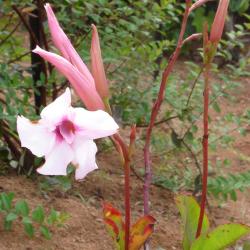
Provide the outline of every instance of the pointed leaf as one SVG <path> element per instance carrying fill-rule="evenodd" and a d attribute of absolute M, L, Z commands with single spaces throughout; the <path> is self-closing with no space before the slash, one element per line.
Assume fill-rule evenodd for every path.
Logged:
<path fill-rule="evenodd" d="M 13 221 L 7 221 L 5 217 L 4 222 L 4 229 L 7 231 L 11 230 Z"/>
<path fill-rule="evenodd" d="M 49 238 L 50 240 L 52 236 L 50 231 L 46 226 L 42 225 L 41 227 L 40 225 L 40 230 L 42 234 L 45 238 L 49 240 Z"/>
<path fill-rule="evenodd" d="M 139 250 L 141 247 L 145 242 L 151 235 L 152 234 L 154 229 L 154 225 L 156 221 L 152 216 L 148 215 L 141 218 L 132 226 L 130 234 L 130 239 L 129 250 Z"/>
<path fill-rule="evenodd" d="M 204 235 L 198 238 L 192 245 L 191 250 L 220 250 L 224 249 L 229 246 L 233 245 L 237 240 L 249 233 L 250 233 L 250 227 L 240 224 L 224 224 L 226 225 L 221 225 L 217 227 L 217 228 L 207 235 L 206 236 Z"/>
<path fill-rule="evenodd" d="M 11 212 L 6 216 L 5 220 L 8 222 L 11 222 L 17 219 L 17 217 L 18 217 L 15 213 Z"/>
<path fill-rule="evenodd" d="M 52 225 L 56 223 L 58 219 L 59 212 L 58 212 L 52 208 L 50 214 L 48 216 L 47 221 L 49 225 Z"/>
<path fill-rule="evenodd" d="M 40 224 L 42 224 L 45 218 L 44 210 L 42 206 L 37 206 L 39 207 L 36 207 L 34 211 L 32 213 L 32 219 Z"/>
<path fill-rule="evenodd" d="M 0 198 L 2 202 L 2 205 L 3 209 L 7 211 L 11 209 L 12 205 L 12 201 L 14 197 L 14 193 L 11 193 L 13 192 L 7 194 L 3 192 L 3 193 L 0 194 Z"/>
<path fill-rule="evenodd" d="M 124 228 L 124 224 L 122 220 L 122 216 L 119 210 L 115 209 L 112 205 L 108 203 L 104 203 L 103 206 L 104 220 L 107 227 L 109 233 L 114 240 L 115 242 L 116 248 L 119 250 L 123 250 L 125 246 L 125 238 L 124 240 L 125 235 Z"/>
<path fill-rule="evenodd" d="M 27 202 L 23 200 L 19 201 L 18 201 L 15 206 L 15 209 L 18 214 L 24 216 L 28 216 L 29 212 L 29 208 Z"/>
<path fill-rule="evenodd" d="M 34 227 L 33 227 L 31 219 L 28 217 L 23 217 L 22 223 L 23 223 L 25 231 L 28 235 L 28 236 L 32 237 L 34 234 Z"/>
<path fill-rule="evenodd" d="M 183 239 L 183 249 L 185 250 L 189 250 L 195 238 L 200 210 L 200 208 L 198 204 L 194 198 L 190 196 L 188 196 L 180 195 L 176 197 L 176 203 L 178 207 L 182 219 L 184 236 Z M 202 229 L 202 234 L 206 234 L 209 228 L 209 223 L 208 218 L 205 214 L 204 217 Z"/>

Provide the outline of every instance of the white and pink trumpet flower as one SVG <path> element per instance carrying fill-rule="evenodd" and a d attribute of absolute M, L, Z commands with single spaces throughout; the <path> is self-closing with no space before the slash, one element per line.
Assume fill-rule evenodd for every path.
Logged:
<path fill-rule="evenodd" d="M 45 164 L 36 170 L 41 174 L 46 175 L 67 175 L 67 164 L 71 163 L 76 167 L 75 176 L 77 180 L 83 179 L 87 174 L 97 168 L 95 157 L 97 150 L 96 143 L 92 140 L 116 134 L 118 126 L 112 117 L 107 113 L 101 110 L 95 111 L 89 111 L 83 108 L 73 108 L 71 105 L 71 94 L 68 87 L 66 91 L 53 102 L 44 108 L 41 113 L 41 119 L 36 122 L 31 121 L 22 116 L 18 116 L 17 121 L 17 130 L 23 147 L 30 149 L 33 154 L 39 157 L 45 156 Z"/>

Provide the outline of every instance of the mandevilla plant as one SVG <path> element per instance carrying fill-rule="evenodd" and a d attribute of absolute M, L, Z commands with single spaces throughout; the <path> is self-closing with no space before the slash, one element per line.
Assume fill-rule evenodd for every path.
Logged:
<path fill-rule="evenodd" d="M 63 55 L 63 57 L 37 47 L 33 52 L 36 53 L 56 67 L 59 72 L 66 76 L 85 105 L 90 111 L 80 108 L 71 108 L 71 98 L 69 89 L 62 95 L 42 110 L 40 120 L 36 122 L 29 121 L 28 119 L 19 116 L 17 120 L 17 128 L 22 146 L 29 148 L 37 156 L 45 156 L 45 164 L 37 170 L 39 173 L 47 175 L 67 175 L 67 166 L 71 161 L 76 167 L 76 179 L 82 179 L 91 171 L 97 168 L 95 161 L 95 156 L 97 149 L 92 139 L 113 135 L 114 142 L 123 159 L 125 175 L 125 215 L 124 238 L 120 239 L 121 243 L 116 243 L 123 249 L 139 249 L 152 232 L 152 226 L 155 220 L 152 217 L 146 216 L 140 219 L 132 228 L 130 233 L 130 200 L 129 185 L 130 159 L 133 149 L 134 139 L 135 141 L 136 128 L 132 126 L 129 146 L 126 145 L 121 137 L 117 132 L 118 126 L 109 114 L 103 111 L 104 110 L 111 113 L 109 106 L 108 86 L 102 61 L 98 35 L 96 27 L 93 25 L 93 31 L 91 51 L 92 69 L 92 75 L 77 53 L 61 28 L 49 4 L 45 4 L 45 8 L 47 13 L 49 27 L 52 35 L 52 39 L 55 45 Z M 115 223 L 112 216 L 108 220 L 108 225 Z M 139 241 L 135 235 L 139 231 L 141 235 Z M 106 221 L 110 212 L 104 212 Z M 115 235 L 118 233 L 114 226 Z M 32 137 L 28 135 L 32 131 Z M 56 163 L 57 168 L 54 167 Z"/>
<path fill-rule="evenodd" d="M 43 67 L 39 75 L 44 75 L 44 81 L 47 82 L 46 67 L 52 72 L 54 66 L 69 82 L 83 103 L 85 107 L 71 107 L 71 91 L 68 87 L 63 93 L 64 85 L 59 91 L 54 84 L 53 89 L 53 101 L 47 105 L 46 100 L 46 86 L 37 86 L 41 95 L 34 95 L 37 102 L 36 113 L 41 116 L 38 120 L 28 119 L 21 115 L 17 116 L 17 130 L 22 147 L 28 148 L 36 157 L 45 157 L 45 160 L 36 172 L 45 175 L 67 175 L 67 168 L 70 163 L 75 167 L 75 180 L 83 180 L 88 173 L 97 169 L 96 159 L 97 147 L 94 140 L 106 137 L 110 138 L 120 156 L 124 171 L 124 197 L 125 219 L 121 218 L 123 213 L 108 202 L 103 201 L 103 215 L 105 224 L 117 250 L 139 250 L 142 246 L 146 250 L 150 249 L 150 242 L 149 238 L 153 233 L 156 220 L 151 214 L 150 199 L 150 191 L 153 175 L 152 171 L 151 150 L 152 133 L 162 104 L 165 98 L 166 89 L 170 76 L 179 57 L 183 45 L 203 37 L 203 63 L 199 75 L 204 74 L 203 108 L 203 130 L 202 149 L 203 155 L 202 183 L 201 206 L 192 197 L 186 196 L 177 196 L 176 201 L 183 223 L 183 250 L 221 250 L 231 245 L 237 240 L 250 232 L 250 226 L 239 224 L 229 224 L 221 225 L 210 231 L 208 218 L 205 212 L 207 197 L 208 166 L 209 126 L 209 100 L 212 62 L 215 56 L 223 31 L 228 10 L 229 0 L 219 0 L 218 8 L 209 33 L 207 23 L 203 24 L 203 34 L 199 33 L 192 34 L 185 38 L 188 21 L 190 14 L 210 0 L 199 0 L 192 4 L 192 0 L 185 0 L 183 17 L 176 47 L 163 72 L 159 89 L 149 116 L 146 132 L 144 150 L 144 159 L 145 171 L 143 189 L 143 215 L 131 226 L 130 189 L 130 170 L 132 157 L 135 152 L 136 126 L 131 126 L 128 143 L 118 132 L 119 127 L 113 116 L 110 101 L 111 96 L 102 57 L 97 27 L 92 23 L 92 36 L 90 53 L 91 63 L 91 72 L 87 67 L 73 46 L 61 27 L 49 3 L 45 5 L 49 29 L 54 46 L 58 49 L 61 55 L 50 52 L 46 39 L 41 44 L 31 30 L 33 64 L 35 68 L 38 60 Z M 17 202 L 14 209 L 12 205 L 13 195 L 2 193 L 0 197 L 0 209 L 5 215 L 4 223 L 6 229 L 10 229 L 13 221 L 20 216 L 28 235 L 32 236 L 34 232 L 32 221 L 39 223 L 41 233 L 47 238 L 51 238 L 47 224 L 58 222 L 59 214 L 53 210 L 46 220 L 42 206 L 35 208 L 30 218 L 28 204 L 24 201 Z M 30 28 L 26 23 L 17 7 L 13 5 L 14 9 L 26 26 Z M 177 142 L 179 141 L 173 130 L 173 137 Z M 9 127 L 4 124 L 4 128 L 9 132 Z M 33 15 L 42 16 L 39 11 Z M 41 26 L 41 33 L 45 33 Z"/>

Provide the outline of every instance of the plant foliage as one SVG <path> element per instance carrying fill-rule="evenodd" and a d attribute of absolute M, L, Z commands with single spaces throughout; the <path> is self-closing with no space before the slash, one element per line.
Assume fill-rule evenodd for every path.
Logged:
<path fill-rule="evenodd" d="M 41 235 L 47 239 L 51 239 L 52 235 L 51 228 L 57 226 L 62 226 L 68 218 L 68 214 L 59 212 L 53 209 L 47 214 L 43 206 L 39 205 L 35 208 L 31 210 L 28 204 L 25 200 L 20 200 L 13 202 L 14 197 L 14 193 L 8 193 L 2 192 L 0 195 L 0 213 L 3 217 L 4 229 L 8 231 L 11 230 L 14 221 L 19 221 L 23 224 L 24 230 L 28 236 L 33 237 L 36 230 L 40 231 Z"/>

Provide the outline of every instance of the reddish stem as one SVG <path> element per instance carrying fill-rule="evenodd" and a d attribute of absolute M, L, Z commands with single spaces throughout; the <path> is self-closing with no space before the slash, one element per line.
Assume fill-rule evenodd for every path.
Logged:
<path fill-rule="evenodd" d="M 124 183 L 125 207 L 125 250 L 129 250 L 129 246 L 130 228 L 130 216 L 131 218 L 130 211 L 130 156 L 127 145 L 126 145 L 121 136 L 117 133 L 118 134 L 113 135 L 113 137 L 119 145 L 121 149 L 123 157 L 124 163 L 125 185 Z"/>
<path fill-rule="evenodd" d="M 189 10 L 191 2 L 190 0 L 186 0 L 186 7 L 182 22 L 181 30 L 179 36 L 177 44 L 177 46 L 174 52 L 171 56 L 168 64 L 163 73 L 159 93 L 158 91 L 158 96 L 156 100 L 152 109 L 151 114 L 150 121 L 148 127 L 147 126 L 146 140 L 144 148 L 144 157 L 145 171 L 144 194 L 144 213 L 145 215 L 149 214 L 149 188 L 151 183 L 152 175 L 151 167 L 150 152 L 150 145 L 152 130 L 156 120 L 157 115 L 159 111 L 161 104 L 162 103 L 164 99 L 166 86 L 167 82 L 169 76 L 172 71 L 180 52 L 182 46 L 184 33 L 185 33 L 187 23 L 188 15 Z"/>
<path fill-rule="evenodd" d="M 202 193 L 199 218 L 197 230 L 196 235 L 197 239 L 200 235 L 202 230 L 202 226 L 204 217 L 206 203 L 207 189 L 208 169 L 208 139 L 209 135 L 208 128 L 208 121 L 209 101 L 209 76 L 210 64 L 207 64 L 204 71 L 205 84 L 204 89 L 204 102 L 203 123 L 203 128 L 204 132 L 203 137 L 203 166 L 202 187 Z"/>
<path fill-rule="evenodd" d="M 130 160 L 126 160 L 124 163 L 125 182 L 125 250 L 129 250 L 130 229 L 130 192 Z"/>

